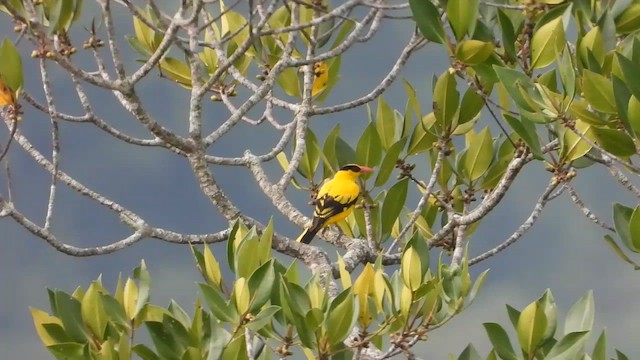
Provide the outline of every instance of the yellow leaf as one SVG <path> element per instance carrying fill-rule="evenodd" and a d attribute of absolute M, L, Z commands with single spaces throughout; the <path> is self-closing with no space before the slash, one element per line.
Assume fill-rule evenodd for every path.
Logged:
<path fill-rule="evenodd" d="M 356 280 L 353 286 L 353 293 L 358 297 L 359 305 L 359 322 L 362 327 L 366 328 L 372 320 L 369 311 L 368 301 L 367 301 L 369 294 L 374 294 L 374 277 L 375 273 L 371 263 L 367 263 L 359 277 Z"/>
<path fill-rule="evenodd" d="M 191 89 L 191 71 L 188 65 L 174 58 L 170 57 L 167 57 L 160 62 L 159 67 L 168 77 L 187 89 Z"/>
<path fill-rule="evenodd" d="M 416 291 L 422 282 L 421 263 L 420 257 L 416 250 L 412 247 L 407 248 L 402 255 L 401 264 L 401 271 L 404 284 L 412 291 Z"/>
<path fill-rule="evenodd" d="M 563 162 L 570 162 L 581 157 L 590 151 L 592 146 L 585 141 L 573 131 L 567 128 L 563 138 L 564 145 L 562 150 L 563 156 L 562 155 Z M 592 140 L 594 135 L 591 126 L 587 123 L 578 119 L 575 125 L 576 132 L 580 133 L 586 138 Z"/>
<path fill-rule="evenodd" d="M 340 278 L 342 283 L 343 289 L 351 288 L 352 284 L 350 274 L 346 269 L 346 267 L 343 259 L 339 254 L 338 256 L 338 265 L 340 274 Z"/>
<path fill-rule="evenodd" d="M 45 346 L 48 346 L 56 344 L 56 342 L 49 334 L 45 329 L 43 325 L 46 324 L 57 324 L 62 326 L 62 322 L 59 318 L 52 316 L 41 310 L 29 307 L 30 309 L 36 330 L 40 338 Z"/>
<path fill-rule="evenodd" d="M 209 247 L 205 245 L 204 252 L 205 272 L 208 280 L 212 282 L 219 287 L 221 286 L 221 273 L 219 264 L 215 258 Z"/>
<path fill-rule="evenodd" d="M 411 305 L 413 301 L 413 294 L 412 290 L 403 283 L 402 289 L 400 295 L 400 313 L 405 317 L 403 318 L 408 318 L 409 313 L 411 308 Z"/>
<path fill-rule="evenodd" d="M 242 278 L 237 279 L 234 285 L 234 298 L 236 303 L 236 307 L 238 311 L 238 313 L 242 314 L 246 313 L 249 308 L 250 302 L 248 283 L 244 277 L 240 277 Z"/>
<path fill-rule="evenodd" d="M 326 63 L 322 62 L 314 63 L 314 79 L 312 89 L 312 97 L 324 91 L 327 86 L 329 78 L 329 69 Z"/>
<path fill-rule="evenodd" d="M 544 67 L 554 62 L 559 52 L 561 52 L 566 43 L 562 17 L 559 17 L 540 27 L 534 34 L 531 41 L 531 67 L 535 69 Z"/>
<path fill-rule="evenodd" d="M 316 281 L 313 281 L 309 283 L 307 290 L 311 304 L 311 308 L 316 308 L 321 309 L 324 300 L 325 294 L 324 288 Z"/>
<path fill-rule="evenodd" d="M 138 290 L 137 286 L 133 280 L 130 277 L 126 282 L 124 287 L 123 300 L 124 301 L 123 305 L 128 319 L 134 319 L 136 315 L 135 311 L 138 295 Z"/>
<path fill-rule="evenodd" d="M 483 62 L 489 58 L 493 52 L 495 46 L 491 43 L 485 42 L 477 40 L 465 40 L 460 42 L 456 51 L 455 57 L 459 60 L 466 64 L 471 65 L 479 64 Z"/>
<path fill-rule="evenodd" d="M 373 285 L 373 294 L 375 301 L 377 310 L 379 313 L 383 311 L 383 302 L 386 294 L 390 293 L 387 286 L 387 283 L 384 278 L 383 271 L 379 269 L 375 273 Z"/>

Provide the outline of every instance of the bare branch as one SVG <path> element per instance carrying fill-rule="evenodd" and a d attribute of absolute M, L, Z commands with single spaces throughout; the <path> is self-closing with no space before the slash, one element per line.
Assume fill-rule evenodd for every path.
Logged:
<path fill-rule="evenodd" d="M 615 233 L 615 229 L 611 226 L 607 224 L 595 215 L 593 211 L 589 209 L 578 195 L 574 188 L 569 184 L 564 184 L 563 187 L 564 189 L 568 190 L 571 199 L 580 209 L 583 214 L 590 220 L 601 227 L 611 232 Z"/>
<path fill-rule="evenodd" d="M 544 207 L 549 200 L 549 197 L 558 185 L 551 181 L 536 203 L 532 212 L 525 222 L 506 240 L 496 247 L 488 251 L 469 260 L 469 265 L 473 265 L 494 256 L 514 243 L 524 235 L 533 226 L 540 215 Z"/>
<path fill-rule="evenodd" d="M 514 157 L 509 164 L 504 174 L 498 184 L 490 194 L 484 198 L 481 203 L 467 214 L 462 216 L 458 215 L 451 217 L 447 223 L 429 240 L 429 244 L 432 245 L 439 242 L 457 226 L 462 225 L 469 225 L 481 219 L 499 203 L 506 193 L 522 168 L 530 160 L 528 156 L 526 157 Z"/>
<path fill-rule="evenodd" d="M 50 190 L 44 226 L 44 230 L 50 230 L 57 188 L 57 175 L 59 170 L 60 154 L 60 147 L 59 134 L 58 119 L 51 115 L 50 120 L 52 128 L 52 169 Z M 52 114 L 56 112 L 50 81 L 44 60 L 40 59 L 39 63 L 42 82 L 47 104 L 48 113 Z"/>
<path fill-rule="evenodd" d="M 115 27 L 113 21 L 111 9 L 109 0 L 97 0 L 100 5 L 102 9 L 102 13 L 106 27 L 109 47 L 111 53 L 111 57 L 113 62 L 119 79 L 123 80 L 126 76 L 124 66 L 121 55 L 116 42 Z M 103 65 L 101 70 L 105 73 Z"/>
<path fill-rule="evenodd" d="M 357 107 L 373 101 L 385 91 L 395 80 L 413 52 L 418 48 L 422 40 L 421 38 L 414 34 L 407 45 L 405 47 L 391 70 L 380 83 L 379 85 L 368 94 L 360 98 L 342 104 L 321 108 L 315 108 L 310 115 L 319 115 L 337 112 Z"/>

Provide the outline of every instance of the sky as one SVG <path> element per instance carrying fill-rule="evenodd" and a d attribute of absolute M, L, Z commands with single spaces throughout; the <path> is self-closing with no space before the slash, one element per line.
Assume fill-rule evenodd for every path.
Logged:
<path fill-rule="evenodd" d="M 548 288 L 552 289 L 562 319 L 574 301 L 590 289 L 594 291 L 596 306 L 596 324 L 592 344 L 602 328 L 607 328 L 610 349 L 619 348 L 631 358 L 640 358 L 640 349 L 634 345 L 637 339 L 637 306 L 634 300 L 640 296 L 637 274 L 617 257 L 604 242 L 602 229 L 586 220 L 565 194 L 550 203 L 534 228 L 515 244 L 500 254 L 471 268 L 474 275 L 491 268 L 484 287 L 471 307 L 446 326 L 431 333 L 427 342 L 418 345 L 417 354 L 425 358 L 442 359 L 451 354 L 459 354 L 470 341 L 485 355 L 490 349 L 481 323 L 496 322 L 510 328 L 504 304 L 520 309 L 536 299 Z M 143 258 L 152 273 L 152 302 L 165 307 L 172 298 L 186 309 L 191 309 L 197 295 L 196 282 L 200 280 L 189 248 L 149 239 L 110 255 L 82 258 L 63 255 L 7 218 L 0 218 L 0 359 L 45 359 L 50 357 L 35 333 L 28 307 L 49 311 L 46 288 L 58 288 L 71 293 L 78 286 L 86 287 L 100 275 L 106 287 L 113 290 L 119 273 L 127 277 Z M 223 230 L 227 224 L 201 192 L 185 160 L 160 149 L 142 149 L 113 140 L 89 125 L 61 123 L 62 169 L 90 187 L 136 212 L 155 225 L 186 233 L 205 233 Z M 338 103 L 367 93 L 378 84 L 411 34 L 412 26 L 405 21 L 384 22 L 374 41 L 357 45 L 342 60 L 341 80 L 328 100 L 328 104 Z M 130 235 L 115 216 L 68 189 L 61 187 L 53 219 L 53 232 L 64 242 L 83 247 L 104 245 Z M 539 162 L 527 167 L 497 209 L 488 216 L 470 240 L 470 253 L 479 254 L 501 243 L 528 217 L 536 200 L 547 184 L 549 175 Z M 46 210 L 49 176 L 15 144 L 10 151 L 15 207 L 41 223 Z M 213 166 L 212 170 L 229 196 L 252 216 L 265 223 L 273 215 L 277 231 L 294 238 L 300 230 L 285 220 L 257 188 L 246 170 Z M 188 92 L 159 79 L 155 73 L 138 89 L 149 110 L 161 123 L 185 133 Z M 635 207 L 632 200 L 603 169 L 580 170 L 573 184 L 585 202 L 610 224 L 613 201 Z M 417 90 L 424 108 L 431 105 L 431 78 L 447 69 L 447 59 L 441 47 L 428 45 L 413 56 L 402 73 L 402 78 L 409 79 Z M 254 153 L 270 149 L 276 138 L 274 133 L 261 128 L 244 126 L 233 131 L 212 148 L 216 155 L 241 154 L 250 147 Z M 368 121 L 365 107 L 350 111 L 314 118 L 311 126 L 321 138 L 339 122 L 346 139 L 355 143 Z M 98 113 L 117 127 L 140 136 L 146 132 L 117 105 L 111 94 L 91 88 L 89 95 Z M 27 106 L 20 128 L 42 153 L 50 154 L 50 121 Z M 79 113 L 81 109 L 64 71 L 51 71 L 59 110 Z M 35 60 L 24 55 L 26 88 L 35 98 L 44 99 Z M 206 127 L 213 130 L 227 114 L 220 104 L 206 104 Z M 384 96 L 393 108 L 403 109 L 406 99 L 401 82 L 397 81 Z M 116 12 L 120 40 L 132 30 L 129 17 L 119 8 Z M 309 216 L 313 211 L 306 205 L 307 193 L 291 189 L 286 194 Z M 136 69 L 135 55 L 122 40 L 128 70 Z M 14 38 L 8 18 L 0 17 L 0 34 Z M 80 22 L 88 27 L 92 16 L 99 16 L 92 3 L 87 1 L 86 16 Z M 91 70 L 89 57 L 80 50 L 74 59 Z M 87 34 L 79 27 L 71 37 L 78 45 Z M 425 158 L 416 157 L 422 177 L 427 177 Z M 281 173 L 276 163 L 266 168 L 273 179 Z M 344 250 L 321 244 L 332 256 Z M 219 259 L 224 258 L 224 247 L 213 246 Z M 5 196 L 6 182 L 0 175 L 0 190 Z M 0 139 L 7 139 L 6 129 L 0 129 Z M 22 46 L 23 55 L 31 52 L 29 46 Z M 491 124 L 484 115 L 480 123 Z M 280 257 L 286 264 L 292 259 Z"/>

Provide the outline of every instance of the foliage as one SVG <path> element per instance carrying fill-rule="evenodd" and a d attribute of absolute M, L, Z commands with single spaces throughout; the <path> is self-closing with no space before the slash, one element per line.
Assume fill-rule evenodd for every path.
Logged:
<path fill-rule="evenodd" d="M 593 334 L 593 327 L 595 312 L 595 306 L 592 291 L 588 292 L 571 306 L 566 316 L 563 331 L 558 332 L 557 315 L 557 307 L 551 291 L 547 290 L 537 301 L 533 302 L 520 311 L 508 305 L 507 310 L 509 317 L 516 333 L 518 343 L 514 346 L 509 338 L 507 331 L 500 325 L 496 323 L 483 323 L 484 328 L 493 348 L 486 359 L 501 359 L 505 360 L 528 359 L 614 359 L 607 355 L 607 340 L 606 329 L 600 333 L 591 352 L 586 351 L 587 343 Z M 482 359 L 471 344 L 462 353 L 458 359 Z M 621 352 L 616 350 L 617 359 L 624 359 L 628 358 Z"/>
<path fill-rule="evenodd" d="M 92 23 L 82 47 L 95 59 L 90 72 L 75 62 L 77 50 L 72 39 L 86 14 L 81 0 L 0 0 L 0 9 L 12 19 L 23 41 L 18 45 L 5 38 L 0 48 L 0 112 L 12 139 L 53 176 L 44 225 L 25 216 L 7 195 L 0 195 L 0 216 L 7 216 L 60 251 L 73 256 L 105 255 L 149 238 L 191 245 L 227 241 L 227 259 L 236 280 L 226 279 L 210 249 L 191 247 L 205 282 L 200 284 L 200 297 L 210 310 L 198 305 L 190 318 L 175 302 L 165 309 L 149 303 L 149 274 L 144 263 L 111 296 L 98 279 L 85 290 L 80 288 L 70 295 L 58 290 L 50 290 L 51 314 L 32 310 L 36 328 L 46 347 L 58 358 L 129 358 L 132 352 L 145 359 L 248 358 L 253 348 L 263 358 L 269 357 L 265 345 L 284 357 L 294 351 L 321 358 L 347 358 L 371 349 L 382 359 L 407 351 L 470 304 L 483 282 L 486 270 L 472 284 L 468 268 L 500 252 L 527 234 L 546 205 L 565 191 L 586 217 L 609 232 L 604 239 L 623 260 L 640 270 L 632 254 L 640 253 L 640 211 L 634 204 L 613 205 L 613 226 L 609 226 L 585 204 L 570 183 L 588 167 L 603 167 L 637 200 L 640 191 L 630 179 L 640 173 L 637 160 L 640 137 L 640 2 L 631 0 L 613 2 L 548 0 L 528 1 L 410 0 L 406 3 L 348 0 L 336 5 L 324 0 L 249 2 L 250 9 L 221 1 L 183 1 L 170 13 L 151 0 L 144 9 L 126 1 L 98 1 L 105 28 Z M 232 226 L 213 234 L 181 234 L 150 225 L 142 216 L 97 192 L 61 171 L 59 123 L 89 123 L 122 143 L 159 148 L 189 164 L 200 190 Z M 231 201 L 216 180 L 217 166 L 240 166 L 280 213 L 302 228 L 309 220 L 289 200 L 288 185 L 311 194 L 342 165 L 353 162 L 376 168 L 375 174 L 362 176 L 362 202 L 339 228 L 320 235 L 346 252 L 334 263 L 321 249 L 298 244 L 247 214 L 247 208 Z M 592 329 L 593 300 L 590 294 L 578 301 L 568 314 L 563 335 L 555 340 L 556 312 L 550 291 L 520 312 L 508 307 L 522 353 L 516 350 L 501 325 L 484 324 L 493 347 L 489 359 L 586 359 L 583 346 Z M 390 17 L 416 25 L 390 72 L 368 94 L 338 103 L 330 95 L 343 84 L 341 66 L 355 43 L 367 43 Z M 52 231 L 51 220 L 59 182 L 116 214 L 132 235 L 103 247 L 79 248 L 63 243 Z M 528 219 L 499 246 L 469 257 L 467 243 L 485 217 L 498 206 L 525 167 L 543 165 L 551 174 Z M 188 111 L 175 128 L 154 119 L 135 91 L 153 74 L 178 86 L 189 95 Z M 447 69 L 438 69 L 429 87 L 405 81 L 406 107 L 395 110 L 382 95 L 398 77 L 404 65 L 424 47 L 441 49 L 451 61 Z M 256 155 L 251 143 L 244 154 L 217 156 L 213 146 L 240 124 L 275 131 L 281 136 L 268 152 Z M 150 137 L 141 139 L 121 131 L 95 113 L 85 90 L 90 85 L 112 95 Z M 42 155 L 17 128 L 25 104 L 51 118 L 52 160 Z M 311 119 L 365 106 L 368 118 L 355 142 L 343 134 L 346 123 L 337 124 L 326 136 L 314 133 Z M 77 116 L 57 111 L 50 74 L 52 66 L 69 74 L 85 115 Z M 140 59 L 133 72 L 124 66 L 111 6 L 123 6 L 130 15 L 133 32 L 124 38 Z M 26 63 L 20 54 L 30 52 L 38 65 L 46 102 L 42 105 L 25 86 Z M 271 257 L 271 249 L 298 259 L 315 272 L 309 281 L 299 279 L 296 262 L 287 266 Z M 210 100 L 220 121 L 207 134 L 203 102 Z M 266 176 L 264 164 L 276 161 L 283 169 L 277 182 Z M 133 341 L 135 332 L 144 326 L 155 347 Z M 604 333 L 590 358 L 606 358 Z M 459 358 L 480 358 L 471 345 Z M 104 54 L 108 52 L 114 71 L 105 66 Z M 8 140 L 0 154 L 1 161 L 13 142 Z M 359 18 L 358 6 L 369 10 Z M 432 107 L 423 106 L 431 93 Z M 400 265 L 391 275 L 388 265 Z"/>
<path fill-rule="evenodd" d="M 313 358 L 351 358 L 354 350 L 365 343 L 371 343 L 380 348 L 390 334 L 400 332 L 407 334 L 413 342 L 423 338 L 433 328 L 440 327 L 472 303 L 485 278 L 486 271 L 472 284 L 467 264 L 454 268 L 441 262 L 430 268 L 428 251 L 422 238 L 416 237 L 407 244 L 403 252 L 401 268 L 389 275 L 379 261 L 365 266 L 357 277 L 340 267 L 340 288 L 336 297 L 330 296 L 329 288 L 316 275 L 305 281 L 300 278 L 295 261 L 287 267 L 271 257 L 272 222 L 262 235 L 258 235 L 255 228 L 248 229 L 239 221 L 232 228 L 228 249 L 230 269 L 235 275 L 233 282 L 222 278 L 219 262 L 207 245 L 202 250 L 192 247 L 197 266 L 206 281 L 198 284 L 200 293 L 191 317 L 173 300 L 166 309 L 150 303 L 150 276 L 144 261 L 134 271 L 133 278 L 120 279 L 113 295 L 104 288 L 100 277 L 85 290 L 79 287 L 71 295 L 59 290 L 49 290 L 51 314 L 35 309 L 31 310 L 37 332 L 47 349 L 58 359 L 129 359 L 132 353 L 144 359 L 248 359 L 246 343 L 256 344 L 251 358 L 270 358 L 270 351 L 264 351 L 266 346 L 282 356 L 303 352 Z M 143 342 L 133 341 L 143 329 L 149 334 L 153 347 Z M 356 323 L 359 330 L 351 346 L 344 346 Z M 402 344 L 395 344 L 396 348 L 389 351 L 389 356 L 399 352 Z"/>

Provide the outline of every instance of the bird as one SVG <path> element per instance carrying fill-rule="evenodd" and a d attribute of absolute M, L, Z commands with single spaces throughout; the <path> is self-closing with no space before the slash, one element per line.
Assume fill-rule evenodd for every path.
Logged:
<path fill-rule="evenodd" d="M 348 164 L 341 167 L 332 178 L 321 186 L 316 197 L 314 215 L 311 225 L 303 231 L 295 241 L 309 244 L 318 232 L 320 230 L 325 227 L 339 222 L 345 219 L 352 211 L 359 197 L 361 190 L 357 182 L 358 177 L 363 173 L 368 173 L 374 170 L 371 168 L 355 164 Z"/>

